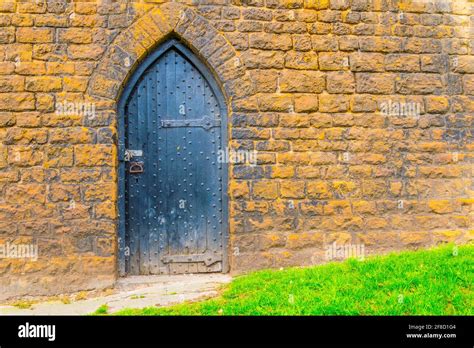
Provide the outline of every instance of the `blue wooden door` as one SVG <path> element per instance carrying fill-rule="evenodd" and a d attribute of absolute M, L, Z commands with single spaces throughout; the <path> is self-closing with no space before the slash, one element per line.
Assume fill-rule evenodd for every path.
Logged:
<path fill-rule="evenodd" d="M 124 109 L 124 121 L 125 135 L 123 153 L 125 233 L 125 266 L 127 274 L 165 274 L 219 272 L 224 270 L 225 239 L 225 163 L 218 162 L 218 152 L 222 149 L 225 137 L 224 108 L 215 83 L 194 57 L 189 57 L 193 54 L 176 41 L 164 47 L 157 58 L 142 72 L 129 94 Z"/>

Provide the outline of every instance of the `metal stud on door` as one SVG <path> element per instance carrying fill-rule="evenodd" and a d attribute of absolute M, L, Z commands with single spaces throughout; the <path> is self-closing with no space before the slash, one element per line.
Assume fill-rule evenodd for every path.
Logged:
<path fill-rule="evenodd" d="M 226 225 L 225 220 L 225 164 L 218 162 L 218 151 L 222 148 L 225 137 L 225 105 L 216 84 L 192 54 L 178 42 L 171 42 L 162 49 L 142 72 L 129 92 L 124 107 L 124 137 L 121 151 L 123 160 L 124 238 L 122 248 L 129 251 L 125 258 L 125 272 L 129 274 L 162 274 L 216 272 L 225 270 Z"/>

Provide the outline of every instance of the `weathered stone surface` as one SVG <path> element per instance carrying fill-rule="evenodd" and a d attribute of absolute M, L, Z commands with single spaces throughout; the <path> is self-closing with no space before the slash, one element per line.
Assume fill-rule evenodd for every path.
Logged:
<path fill-rule="evenodd" d="M 353 74 L 349 72 L 332 72 L 327 75 L 327 91 L 330 93 L 353 93 L 355 90 L 355 79 Z"/>
<path fill-rule="evenodd" d="M 17 28 L 17 42 L 22 43 L 46 43 L 53 42 L 53 37 L 54 31 L 50 28 Z"/>
<path fill-rule="evenodd" d="M 74 147 L 75 165 L 80 166 L 92 167 L 97 166 L 106 165 L 110 166 L 114 162 L 115 158 L 115 147 L 111 145 L 78 145 Z"/>
<path fill-rule="evenodd" d="M 309 71 L 289 70 L 284 70 L 281 76 L 280 83 L 280 88 L 281 92 L 300 92 L 319 93 L 323 91 L 325 86 L 325 77 L 322 73 L 318 72 Z"/>
<path fill-rule="evenodd" d="M 0 93 L 0 110 L 22 111 L 23 110 L 34 110 L 35 106 L 35 99 L 33 93 Z"/>
<path fill-rule="evenodd" d="M 283 52 L 277 51 L 270 51 L 252 50 L 252 49 L 243 53 L 242 56 L 244 63 L 248 68 L 259 69 L 268 69 L 272 68 L 279 69 L 283 68 L 285 60 Z"/>
<path fill-rule="evenodd" d="M 318 69 L 318 57 L 316 53 L 312 52 L 288 52 L 285 58 L 285 67 L 291 69 L 310 70 L 314 70 Z"/>
<path fill-rule="evenodd" d="M 356 76 L 356 88 L 357 92 L 361 93 L 378 94 L 390 94 L 394 93 L 395 89 L 395 75 L 389 74 L 381 74 L 361 73 L 357 73 Z"/>
<path fill-rule="evenodd" d="M 230 270 L 238 272 L 265 267 L 277 267 L 324 262 L 325 243 L 361 243 L 372 253 L 450 242 L 462 243 L 471 239 L 472 189 L 472 115 L 474 111 L 474 63 L 469 33 L 469 9 L 455 2 L 447 7 L 382 1 L 276 0 L 214 5 L 160 0 L 127 6 L 121 2 L 5 1 L 0 4 L 0 221 L 0 236 L 41 235 L 43 253 L 37 263 L 18 262 L 0 263 L 0 273 L 9 272 L 3 296 L 48 294 L 107 286 L 114 282 L 116 269 L 117 175 L 118 100 L 133 70 L 166 38 L 176 36 L 185 43 L 209 68 L 223 90 L 229 107 L 229 149 L 257 150 L 256 165 L 232 164 L 229 169 L 229 226 L 231 243 L 242 250 L 240 255 L 231 255 Z M 94 102 L 97 115 L 91 119 L 82 115 L 57 113 L 57 103 L 64 102 Z M 12 285 L 23 272 L 21 280 Z"/>

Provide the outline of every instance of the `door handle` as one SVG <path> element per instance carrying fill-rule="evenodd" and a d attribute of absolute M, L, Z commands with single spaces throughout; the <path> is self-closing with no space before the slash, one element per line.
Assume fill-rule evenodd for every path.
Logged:
<path fill-rule="evenodd" d="M 130 162 L 129 169 L 129 173 L 132 174 L 140 174 L 144 172 L 144 163 L 142 162 Z"/>

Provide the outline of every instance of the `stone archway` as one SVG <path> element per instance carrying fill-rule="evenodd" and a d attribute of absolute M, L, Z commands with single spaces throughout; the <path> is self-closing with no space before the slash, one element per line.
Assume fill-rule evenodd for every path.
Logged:
<path fill-rule="evenodd" d="M 128 28 L 119 34 L 109 46 L 90 78 L 85 98 L 95 103 L 114 118 L 109 121 L 116 135 L 118 131 L 118 103 L 122 94 L 123 90 L 133 73 L 148 56 L 162 43 L 172 38 L 182 41 L 209 69 L 224 95 L 228 109 L 226 117 L 231 118 L 233 111 L 240 111 L 249 109 L 256 110 L 257 106 L 254 86 L 242 60 L 229 41 L 210 24 L 208 20 L 201 16 L 193 9 L 179 3 L 167 3 L 151 10 L 137 20 Z M 119 169 L 117 155 L 111 165 L 116 173 Z M 232 243 L 232 224 L 229 225 L 230 243 Z M 118 207 L 119 201 L 114 198 L 114 204 Z M 121 275 L 122 266 L 119 262 L 118 268 Z M 117 260 L 121 259 L 116 255 Z M 229 174 L 229 183 L 231 179 Z"/>
<path fill-rule="evenodd" d="M 91 98 L 106 99 L 116 102 L 126 81 L 135 68 L 155 47 L 168 38 L 174 36 L 185 42 L 188 47 L 205 62 L 213 73 L 229 101 L 248 97 L 254 94 L 253 85 L 242 61 L 231 44 L 203 17 L 198 14 L 192 9 L 177 3 L 167 3 L 149 12 L 139 19 L 117 37 L 109 47 L 101 61 L 96 68 L 90 79 L 87 93 Z"/>

